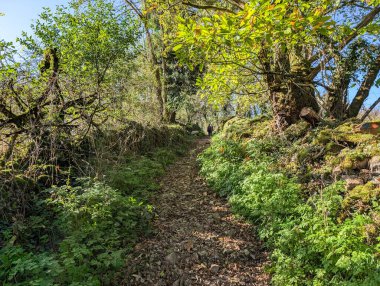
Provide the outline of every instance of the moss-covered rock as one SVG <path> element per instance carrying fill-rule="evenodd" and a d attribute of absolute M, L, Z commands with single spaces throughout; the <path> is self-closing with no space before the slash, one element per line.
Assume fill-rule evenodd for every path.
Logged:
<path fill-rule="evenodd" d="M 357 211 L 363 212 L 368 210 L 372 207 L 374 203 L 377 204 L 379 200 L 380 196 L 380 189 L 377 185 L 372 182 L 365 183 L 367 184 L 357 186 L 348 192 L 345 197 L 342 204 L 345 209 L 354 209 Z"/>
<path fill-rule="evenodd" d="M 272 129 L 272 125 L 270 120 L 265 117 L 259 117 L 254 119 L 241 117 L 233 117 L 224 124 L 222 132 L 222 136 L 226 139 L 239 140 L 245 138 L 249 138 L 253 137 L 256 138 L 261 138 L 270 133 Z"/>

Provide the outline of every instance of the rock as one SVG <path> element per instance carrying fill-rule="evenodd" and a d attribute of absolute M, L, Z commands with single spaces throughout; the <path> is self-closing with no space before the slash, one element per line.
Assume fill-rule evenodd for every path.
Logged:
<path fill-rule="evenodd" d="M 369 166 L 371 173 L 376 175 L 380 175 L 380 156 L 375 156 L 371 158 L 369 162 Z"/>
<path fill-rule="evenodd" d="M 365 159 L 354 162 L 353 170 L 354 169 L 358 169 L 356 170 L 365 169 L 368 167 L 369 160 L 370 159 L 366 158 Z"/>
<path fill-rule="evenodd" d="M 250 254 L 250 253 L 248 249 L 245 249 L 242 251 L 244 255 L 249 256 Z"/>
<path fill-rule="evenodd" d="M 318 113 L 313 110 L 312 108 L 306 107 L 302 109 L 299 116 L 300 116 L 300 118 L 304 120 L 314 127 L 322 120 Z"/>
<path fill-rule="evenodd" d="M 190 252 L 193 248 L 194 244 L 192 240 L 188 240 L 183 242 L 183 247 L 186 251 Z"/>
<path fill-rule="evenodd" d="M 165 257 L 165 260 L 170 263 L 173 264 L 177 263 L 178 261 L 178 257 L 176 253 L 173 252 L 171 253 Z"/>
<path fill-rule="evenodd" d="M 363 179 L 359 178 L 347 178 L 346 181 L 346 190 L 349 191 L 355 188 L 356 186 L 363 185 L 364 183 Z"/>
<path fill-rule="evenodd" d="M 192 258 L 194 261 L 199 261 L 199 255 L 197 253 L 193 253 Z"/>
<path fill-rule="evenodd" d="M 208 255 L 207 251 L 201 251 L 198 253 L 200 255 L 198 256 L 205 257 Z"/>
<path fill-rule="evenodd" d="M 378 189 L 380 186 L 380 177 L 376 177 L 372 179 L 374 180 L 370 181 L 377 186 Z"/>
<path fill-rule="evenodd" d="M 364 169 L 360 170 L 360 175 L 359 173 L 360 178 L 364 180 L 364 182 L 368 182 L 372 177 L 371 175 L 371 171 L 367 169 Z"/>
<path fill-rule="evenodd" d="M 332 172 L 332 177 L 333 175 L 334 180 L 337 180 L 342 173 L 342 170 L 340 166 L 338 166 L 334 168 Z"/>
<path fill-rule="evenodd" d="M 201 132 L 197 131 L 193 131 L 192 130 L 191 135 L 197 135 Z"/>
<path fill-rule="evenodd" d="M 218 271 L 219 272 L 220 267 L 218 267 L 220 266 L 216 264 L 212 264 L 210 267 L 210 272 L 214 273 L 215 275 Z"/>

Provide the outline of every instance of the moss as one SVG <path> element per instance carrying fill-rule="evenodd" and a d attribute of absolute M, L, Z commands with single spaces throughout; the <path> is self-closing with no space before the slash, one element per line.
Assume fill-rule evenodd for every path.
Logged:
<path fill-rule="evenodd" d="M 364 146 L 363 147 L 363 152 L 365 152 L 369 157 L 378 156 L 380 153 L 380 140 L 378 139 L 375 141 L 371 142 L 371 144 L 367 144 Z"/>
<path fill-rule="evenodd" d="M 270 133 L 271 127 L 271 121 L 264 117 L 259 117 L 255 119 L 246 118 L 240 117 L 234 117 L 225 123 L 223 127 L 222 136 L 227 139 L 239 140 L 243 138 L 250 138 L 252 137 L 257 138 L 261 138 Z"/>
<path fill-rule="evenodd" d="M 330 142 L 326 144 L 326 151 L 327 153 L 338 154 L 341 150 L 345 148 L 345 147 L 341 145 L 334 142 Z"/>
<path fill-rule="evenodd" d="M 368 134 L 359 133 L 355 130 L 357 125 L 352 122 L 348 122 L 341 125 L 334 129 L 333 134 L 333 138 L 338 141 L 341 141 L 355 143 L 357 144 L 362 143 L 369 142 L 374 139 L 374 135 Z"/>
<path fill-rule="evenodd" d="M 292 140 L 297 139 L 301 137 L 305 136 L 306 132 L 310 129 L 310 124 L 304 121 L 300 121 L 297 123 L 292 125 L 288 128 L 285 131 L 285 135 L 288 140 Z"/>
<path fill-rule="evenodd" d="M 343 207 L 347 208 L 346 207 L 354 205 L 358 205 L 358 203 L 366 205 L 370 204 L 373 200 L 377 200 L 379 198 L 380 194 L 380 188 L 372 182 L 368 182 L 367 184 L 358 186 L 349 192 L 343 201 Z"/>
<path fill-rule="evenodd" d="M 324 145 L 329 143 L 332 139 L 332 130 L 330 129 L 324 129 L 319 132 L 316 137 L 313 141 L 313 144 L 316 145 Z"/>
<path fill-rule="evenodd" d="M 356 129 L 357 125 L 352 122 L 347 122 L 340 125 L 335 128 L 330 128 L 328 127 L 321 130 L 317 135 L 314 141 L 314 144 L 320 144 L 324 145 L 328 144 L 332 142 L 342 142 L 351 144 L 356 145 L 363 143 L 368 143 L 375 140 L 375 135 L 368 134 L 358 133 Z"/>
<path fill-rule="evenodd" d="M 340 168 L 341 166 L 342 170 L 365 169 L 367 166 L 370 156 L 364 152 L 361 148 L 353 149 L 346 148 L 338 155 L 341 159 Z"/>
<path fill-rule="evenodd" d="M 297 158 L 298 162 L 302 162 L 310 157 L 310 150 L 311 152 L 310 148 L 304 147 L 306 148 L 301 148 L 298 152 L 297 154 Z"/>

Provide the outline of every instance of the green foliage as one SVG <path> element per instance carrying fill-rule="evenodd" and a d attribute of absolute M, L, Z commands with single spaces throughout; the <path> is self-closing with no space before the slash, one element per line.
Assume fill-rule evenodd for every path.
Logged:
<path fill-rule="evenodd" d="M 61 274 L 62 270 L 55 256 L 48 253 L 38 253 L 28 252 L 21 247 L 8 245 L 0 249 L 0 280 L 4 286 L 8 286 L 12 285 L 17 286 L 40 286 L 58 285 L 53 282 Z"/>
<path fill-rule="evenodd" d="M 137 44 L 138 28 L 138 24 L 132 13 L 125 8 L 117 8 L 116 4 L 111 1 L 99 0 L 78 4 L 73 1 L 67 7 L 59 5 L 54 13 L 48 8 L 44 9 L 36 23 L 32 25 L 33 32 L 37 39 L 26 35 L 18 40 L 23 44 L 38 55 L 40 55 L 48 48 L 57 48 L 59 53 L 59 57 L 62 62 L 62 72 L 71 77 L 82 77 L 87 79 L 93 76 L 93 83 L 96 84 L 103 82 L 107 72 L 117 60 L 131 58 Z"/>
<path fill-rule="evenodd" d="M 110 167 L 105 178 L 106 183 L 90 179 L 77 179 L 64 186 L 53 187 L 43 192 L 47 195 L 47 199 L 35 203 L 35 215 L 27 218 L 25 223 L 20 225 L 18 229 L 17 237 L 9 230 L 2 233 L 1 239 L 9 243 L 0 250 L 0 280 L 4 281 L 4 285 L 60 285 L 83 286 L 113 285 L 116 272 L 125 265 L 125 258 L 139 237 L 149 232 L 149 224 L 153 216 L 152 207 L 146 203 L 149 194 L 154 190 L 158 190 L 157 178 L 163 174 L 166 166 L 171 163 L 183 149 L 173 146 L 170 150 L 166 148 L 160 148 L 144 156 L 136 156 L 128 158 L 127 162 L 121 165 Z M 13 225 L 13 231 L 18 227 Z"/>
<path fill-rule="evenodd" d="M 59 257 L 65 272 L 64 278 L 66 283 L 80 282 L 92 280 L 94 284 L 110 284 L 113 277 L 113 270 L 119 269 L 124 263 L 124 257 L 126 253 L 139 236 L 147 230 L 149 220 L 151 216 L 151 208 L 140 202 L 135 198 L 126 196 L 120 192 L 102 183 L 94 183 L 88 182 L 79 187 L 63 187 L 50 189 L 51 196 L 50 203 L 58 213 L 57 225 L 64 238 L 59 244 L 60 252 Z"/>
<path fill-rule="evenodd" d="M 115 271 L 124 265 L 125 256 L 139 236 L 147 231 L 149 222 L 152 216 L 151 207 L 132 197 L 126 196 L 121 192 L 110 187 L 103 183 L 89 181 L 82 181 L 81 186 L 73 187 L 69 186 L 55 187 L 49 190 L 50 196 L 47 203 L 56 218 L 53 222 L 55 231 L 60 233 L 61 239 L 57 246 L 59 250 L 57 253 L 49 252 L 36 253 L 32 251 L 28 252 L 19 246 L 8 246 L 2 249 L 0 253 L 1 262 L 0 271 L 0 279 L 14 285 L 111 285 Z"/>
<path fill-rule="evenodd" d="M 163 174 L 164 170 L 163 166 L 159 162 L 144 157 L 140 158 L 132 158 L 130 163 L 123 165 L 118 168 L 113 169 L 107 173 L 105 178 L 109 185 L 121 191 L 126 195 L 130 195 L 134 192 L 144 191 L 152 191 L 157 190 L 158 186 L 156 182 L 155 183 L 155 178 Z"/>
<path fill-rule="evenodd" d="M 274 285 L 358 285 L 374 286 L 380 284 L 380 262 L 378 256 L 380 245 L 376 230 L 376 223 L 374 215 L 360 213 L 357 209 L 350 209 L 350 216 L 346 215 L 344 196 L 344 185 L 339 182 L 326 187 L 308 196 L 300 185 L 283 173 L 278 171 L 277 165 L 288 151 L 286 145 L 274 137 L 260 139 L 254 139 L 248 142 L 234 141 L 215 136 L 211 146 L 200 155 L 201 171 L 210 185 L 223 195 L 227 195 L 234 211 L 258 225 L 258 231 L 260 236 L 272 250 L 272 272 Z M 379 211 L 372 200 L 372 209 L 375 213 Z"/>

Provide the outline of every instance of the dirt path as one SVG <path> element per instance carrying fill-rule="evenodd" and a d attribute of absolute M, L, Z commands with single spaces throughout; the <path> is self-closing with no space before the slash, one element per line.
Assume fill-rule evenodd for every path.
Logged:
<path fill-rule="evenodd" d="M 154 223 L 154 234 L 137 245 L 134 252 L 129 260 L 122 285 L 161 285 L 179 286 L 204 285 L 269 285 L 269 276 L 264 273 L 264 268 L 268 261 L 267 256 L 254 234 L 251 226 L 233 217 L 225 200 L 219 197 L 207 187 L 205 182 L 198 174 L 196 162 L 196 156 L 209 144 L 207 139 L 198 140 L 194 149 L 186 156 L 170 167 L 161 183 L 162 188 L 152 202 L 156 209 L 158 216 Z"/>

